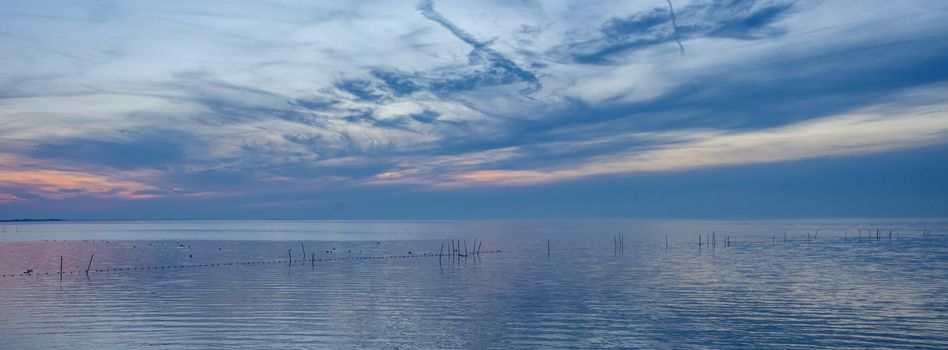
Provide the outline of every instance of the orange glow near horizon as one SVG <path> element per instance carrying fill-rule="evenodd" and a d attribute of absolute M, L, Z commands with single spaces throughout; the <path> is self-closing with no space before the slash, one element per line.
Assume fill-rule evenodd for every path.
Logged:
<path fill-rule="evenodd" d="M 64 199 L 79 196 L 92 196 L 105 198 L 128 199 L 144 199 L 160 197 L 156 194 L 145 194 L 140 192 L 158 190 L 153 186 L 133 181 L 82 172 L 49 170 L 0 170 L 0 188 L 22 188 L 26 191 L 48 199 Z M 17 196 L 10 194 L 0 194 L 0 202 L 8 199 L 12 201 L 19 200 Z"/>

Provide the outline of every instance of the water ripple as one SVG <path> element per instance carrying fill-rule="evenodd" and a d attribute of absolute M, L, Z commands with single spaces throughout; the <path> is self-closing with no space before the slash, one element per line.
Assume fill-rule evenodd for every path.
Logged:
<path fill-rule="evenodd" d="M 948 243 L 948 224 L 944 221 L 875 221 L 868 223 L 841 220 L 774 222 L 639 221 L 473 222 L 274 222 L 70 223 L 23 225 L 12 235 L 0 233 L 0 346 L 13 349 L 206 348 L 250 349 L 269 348 L 502 349 L 649 348 L 670 349 L 713 348 L 948 348 Z M 442 242 L 476 238 L 484 244 L 485 254 L 463 258 L 438 256 Z M 697 245 L 697 235 L 716 231 L 716 246 Z M 614 235 L 625 235 L 626 248 L 615 250 Z M 241 239 L 272 236 L 277 240 L 251 241 Z M 59 256 L 66 274 L 59 280 Z M 852 233 L 862 229 L 865 237 L 857 240 Z M 885 238 L 867 238 L 870 229 Z M 84 273 L 94 253 L 90 274 Z M 729 235 L 731 246 L 720 243 Z"/>

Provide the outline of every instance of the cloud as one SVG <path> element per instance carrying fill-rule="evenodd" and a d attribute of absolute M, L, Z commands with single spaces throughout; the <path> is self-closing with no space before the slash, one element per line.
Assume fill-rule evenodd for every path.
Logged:
<path fill-rule="evenodd" d="M 376 102 L 382 100 L 385 96 L 374 92 L 378 89 L 372 86 L 372 82 L 367 80 L 357 79 L 350 80 L 346 80 L 335 83 L 335 87 L 342 91 L 350 94 L 361 100 Z"/>
<path fill-rule="evenodd" d="M 671 0 L 667 0 L 668 5 L 669 9 L 669 13 L 672 25 L 673 32 L 673 36 L 675 41 L 678 45 L 681 53 L 683 55 L 685 51 L 681 40 L 677 23 L 677 18 L 675 13 L 673 4 Z"/>
<path fill-rule="evenodd" d="M 3 193 L 8 198 L 20 198 L 19 192 L 26 196 L 57 200 L 80 196 L 108 199 L 145 199 L 156 198 L 161 196 L 153 191 L 158 191 L 157 187 L 144 183 L 109 176 L 72 171 L 38 170 L 0 170 L 0 190 L 5 192 L 10 191 L 15 193 Z"/>
<path fill-rule="evenodd" d="M 433 0 L 423 0 L 418 3 L 417 8 L 426 18 L 442 26 L 459 39 L 471 46 L 472 50 L 469 55 L 470 63 L 479 64 L 481 68 L 471 73 L 455 77 L 448 77 L 433 83 L 432 87 L 435 91 L 447 93 L 458 91 L 472 90 L 480 86 L 501 85 L 509 84 L 518 81 L 526 82 L 530 86 L 523 91 L 527 92 L 539 90 L 542 86 L 538 79 L 533 73 L 523 69 L 514 62 L 489 46 L 489 43 L 478 40 L 446 18 L 439 12 L 434 9 Z"/>
<path fill-rule="evenodd" d="M 916 90 L 900 96 L 899 101 L 909 100 L 918 103 L 906 108 L 902 103 L 882 104 L 849 112 L 794 124 L 750 131 L 682 130 L 671 132 L 653 132 L 623 135 L 630 139 L 653 139 L 659 142 L 649 147 L 615 151 L 569 162 L 559 162 L 544 168 L 491 169 L 491 165 L 505 158 L 515 160 L 523 156 L 524 148 L 508 148 L 504 157 L 493 156 L 473 163 L 466 157 L 442 159 L 417 169 L 404 169 L 394 174 L 399 176 L 379 176 L 378 183 L 400 182 L 451 187 L 489 184 L 502 185 L 527 185 L 606 175 L 677 171 L 744 164 L 769 163 L 823 157 L 837 157 L 921 147 L 944 143 L 948 134 L 948 105 L 939 98 L 948 91 L 943 85 Z M 587 147 L 596 143 L 583 144 L 555 143 L 546 147 Z"/>
<path fill-rule="evenodd" d="M 159 130 L 147 130 L 143 133 L 129 130 L 117 135 L 117 140 L 80 138 L 64 138 L 35 145 L 27 154 L 30 158 L 40 161 L 98 164 L 121 169 L 133 169 L 145 167 L 152 168 L 162 168 L 175 164 L 180 164 L 186 161 L 186 152 L 182 147 L 200 147 L 200 141 L 191 136 L 175 131 L 163 132 Z"/>
<path fill-rule="evenodd" d="M 581 63 L 607 63 L 615 56 L 630 51 L 671 42 L 676 42 L 684 54 L 681 41 L 701 37 L 722 37 L 746 40 L 758 39 L 784 33 L 770 25 L 790 11 L 793 3 L 788 1 L 748 0 L 726 1 L 714 0 L 692 2 L 675 12 L 670 0 L 667 7 L 657 7 L 623 17 L 614 17 L 602 24 L 599 33 L 589 38 L 555 48 L 554 52 Z"/>
<path fill-rule="evenodd" d="M 397 97 L 401 97 L 409 95 L 421 89 L 421 87 L 403 74 L 397 72 L 387 71 L 380 69 L 373 69 L 371 72 L 372 76 L 381 80 L 390 91 Z"/>
<path fill-rule="evenodd" d="M 17 158 L 0 166 L 17 184 L 4 194 L 19 201 L 92 198 L 180 198 L 204 193 L 277 203 L 282 197 L 317 191 L 378 191 L 386 183 L 392 191 L 451 190 L 463 187 L 568 183 L 583 179 L 863 154 L 939 143 L 923 130 L 940 130 L 941 116 L 921 117 L 918 110 L 939 105 L 943 94 L 919 99 L 912 92 L 937 90 L 948 78 L 948 28 L 942 19 L 948 11 L 942 2 L 919 0 L 909 4 L 871 0 L 854 12 L 850 3 L 833 1 L 709 0 L 657 2 L 454 2 L 293 3 L 267 4 L 237 1 L 225 8 L 209 3 L 118 3 L 104 9 L 85 2 L 19 3 L 1 12 L 0 67 L 0 152 Z M 104 178 L 123 184 L 117 188 L 99 187 Z M 26 173 L 53 180 L 25 183 Z M 824 131 L 835 129 L 842 134 L 835 140 Z M 68 179 L 87 179 L 70 188 Z"/>
<path fill-rule="evenodd" d="M 23 199 L 15 195 L 4 193 L 0 193 L 0 203 L 5 203 L 23 201 Z"/>

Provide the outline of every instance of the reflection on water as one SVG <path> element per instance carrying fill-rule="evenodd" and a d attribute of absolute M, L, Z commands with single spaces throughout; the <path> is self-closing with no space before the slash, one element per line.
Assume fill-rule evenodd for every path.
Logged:
<path fill-rule="evenodd" d="M 344 348 L 821 348 L 948 348 L 948 222 L 942 220 L 808 221 L 631 221 L 567 221 L 145 222 L 9 224 L 0 225 L 0 346 L 13 349 L 44 348 Z M 456 260 L 437 256 L 443 243 L 465 238 L 470 245 L 476 237 L 485 251 L 503 250 Z M 698 237 L 715 231 L 717 246 L 697 246 Z M 626 247 L 620 255 L 615 253 L 613 236 L 624 234 Z M 320 261 L 287 263 L 288 255 L 302 261 L 304 249 Z M 66 274 L 59 281 L 60 255 Z M 88 276 L 84 273 L 94 253 Z"/>

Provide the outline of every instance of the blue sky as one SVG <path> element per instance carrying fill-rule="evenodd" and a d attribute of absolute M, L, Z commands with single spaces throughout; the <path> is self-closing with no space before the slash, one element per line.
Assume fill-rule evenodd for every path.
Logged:
<path fill-rule="evenodd" d="M 941 1 L 650 0 L 646 1 L 419 1 L 312 2 L 304 1 L 7 1 L 0 10 L 0 181 L 0 217 L 135 218 L 479 218 L 948 216 L 948 44 L 948 3 Z"/>

